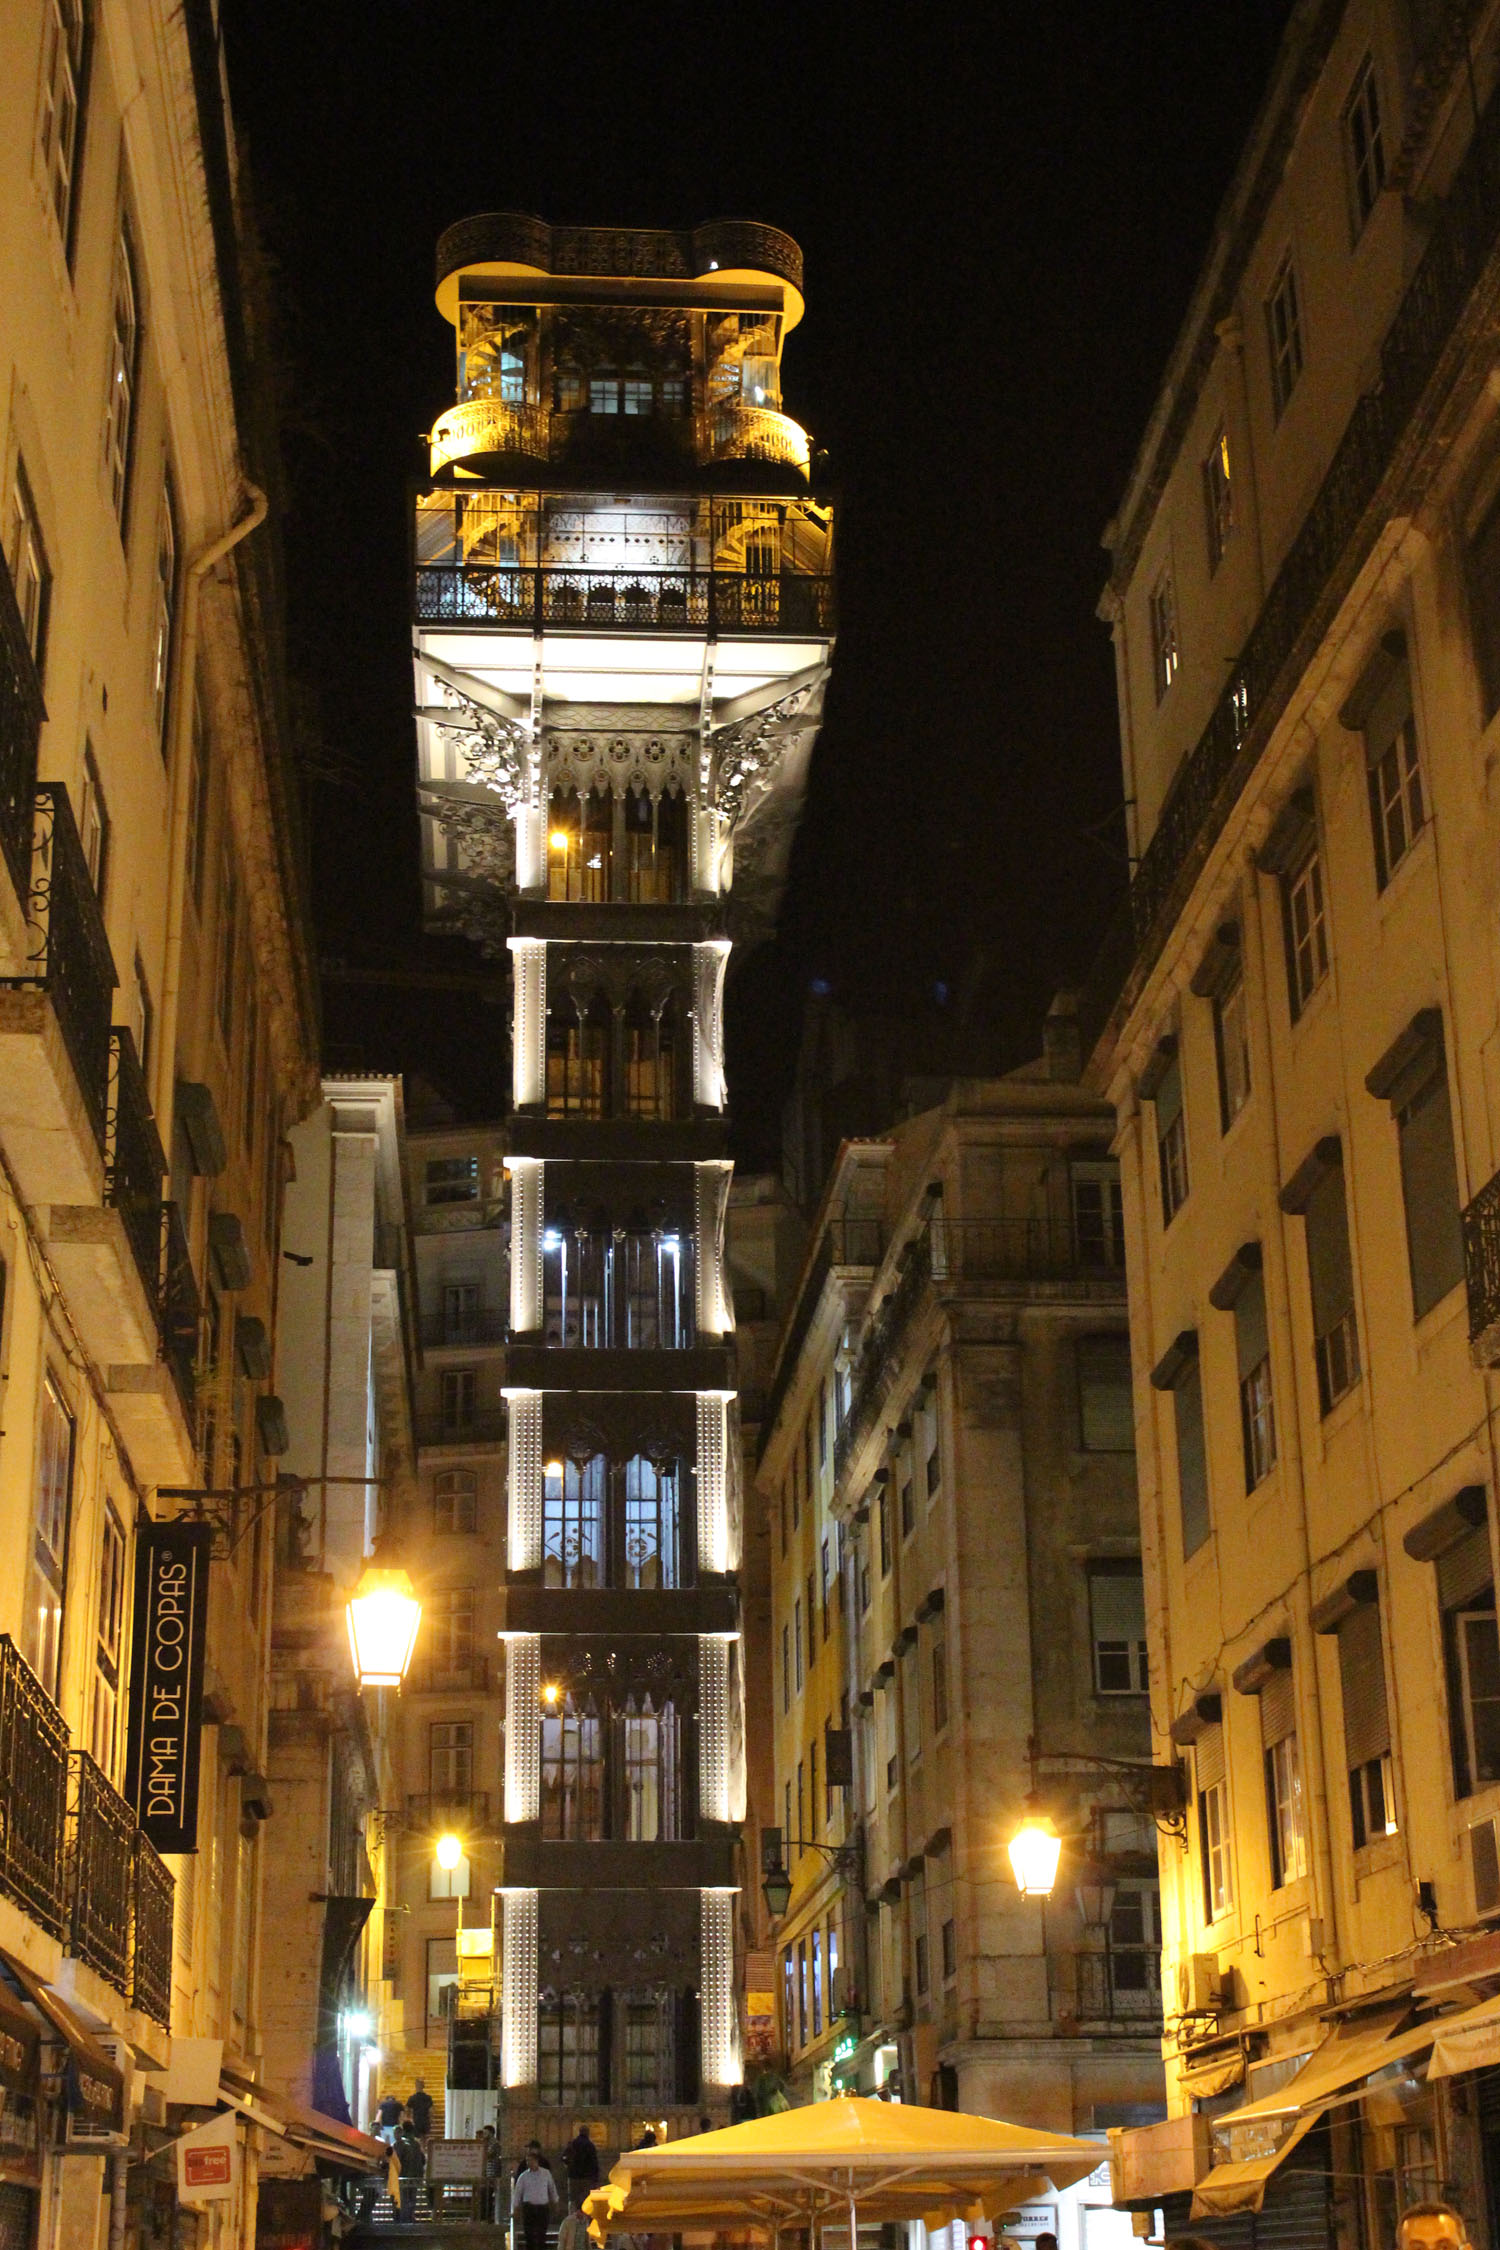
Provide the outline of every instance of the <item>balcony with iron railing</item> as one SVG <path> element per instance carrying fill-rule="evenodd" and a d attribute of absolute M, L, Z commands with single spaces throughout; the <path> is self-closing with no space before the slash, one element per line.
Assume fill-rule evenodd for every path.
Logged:
<path fill-rule="evenodd" d="M 811 449 L 808 433 L 793 418 L 771 407 L 730 400 L 710 407 L 705 418 L 705 453 L 712 462 L 747 461 L 795 469 L 805 476 L 809 470 Z"/>
<path fill-rule="evenodd" d="M 418 1446 L 425 1449 L 460 1448 L 504 1443 L 508 1426 L 506 1410 L 502 1407 L 476 1407 L 468 1411 L 440 1409 L 417 1415 L 416 1435 Z"/>
<path fill-rule="evenodd" d="M 856 1448 L 873 1423 L 899 1372 L 900 1349 L 914 1313 L 930 1290 L 940 1298 L 958 1294 L 1009 1295 L 1037 1290 L 1048 1298 L 1123 1300 L 1124 1274 L 1112 1241 L 1078 1225 L 1070 1213 L 1049 1210 L 977 1220 L 930 1217 L 902 1244 L 891 1283 L 870 1315 L 853 1371 L 849 1410 L 835 1442 L 835 1475 L 841 1477 Z"/>
<path fill-rule="evenodd" d="M 1450 349 L 1500 242 L 1500 102 L 1491 94 L 1446 196 L 1433 208 L 1428 239 L 1335 453 L 1197 743 L 1180 765 L 1121 908 L 1100 949 L 1078 1009 L 1087 1054 L 1123 1000 L 1131 1000 L 1151 971 L 1225 820 L 1245 787 L 1308 662 L 1393 512 L 1413 513 L 1411 437 L 1431 403 L 1424 394 L 1449 367 Z"/>
<path fill-rule="evenodd" d="M 498 1345 L 507 1342 L 509 1332 L 507 1315 L 499 1309 L 482 1307 L 456 1310 L 445 1307 L 423 1313 L 420 1322 L 420 1341 L 428 1349 L 465 1349 L 483 1345 Z"/>
<path fill-rule="evenodd" d="M 459 1692 L 470 1693 L 486 1693 L 490 1684 L 489 1658 L 483 1652 L 472 1652 L 465 1655 L 429 1658 L 412 1665 L 405 1683 L 405 1692 L 431 1694 Z"/>
<path fill-rule="evenodd" d="M 131 1940 L 136 1868 L 136 1823 L 129 1807 L 86 1751 L 70 1752 L 69 1867 L 69 1952 L 94 1968 L 123 1995 L 129 1996 L 132 1978 Z"/>
<path fill-rule="evenodd" d="M 29 888 L 33 815 L 40 730 L 45 714 L 41 685 L 8 569 L 0 562 L 0 849 L 18 898 L 24 901 Z"/>
<path fill-rule="evenodd" d="M 490 1819 L 490 1796 L 486 1791 L 438 1791 L 407 1795 L 406 1818 L 408 1827 L 414 1830 L 451 1831 L 462 1838 L 487 1829 Z"/>
<path fill-rule="evenodd" d="M 161 1308 L 161 1345 L 183 1414 L 191 1425 L 195 1413 L 197 1364 L 202 1313 L 201 1300 L 182 1217 L 175 1200 L 164 1206 L 164 1239 Z"/>
<path fill-rule="evenodd" d="M 166 1163 L 132 1032 L 125 1026 L 114 1026 L 110 1033 L 110 1066 L 105 1175 L 105 1203 L 120 1214 L 142 1284 L 154 1309 L 158 1307 L 162 1292 L 164 1221 L 162 1187 Z"/>
<path fill-rule="evenodd" d="M 1113 1946 L 1049 1956 L 1049 1978 L 1053 2020 L 1080 2024 L 1108 2025 L 1116 2030 L 1127 2029 L 1149 2039 L 1160 2038 L 1163 2012 L 1159 1951 L 1149 1946 Z"/>
<path fill-rule="evenodd" d="M 109 1089 L 111 1012 L 117 977 L 93 881 L 76 828 L 65 786 L 46 782 L 33 790 L 30 847 L 23 897 L 27 954 L 12 974 L 0 979 L 0 992 L 46 996 L 71 1067 L 84 1119 L 101 1156 L 104 1149 Z M 7 1030 L 45 1036 L 45 1023 L 39 1014 L 34 1021 L 3 1019 Z M 82 1189 L 62 1194 L 54 1190 L 27 1200 L 80 1203 L 91 1199 Z M 47 1102 L 62 1114 L 73 1108 L 62 1088 Z M 35 1130 L 42 1135 L 49 1122 L 38 1116 Z"/>
<path fill-rule="evenodd" d="M 64 1721 L 9 1637 L 0 1635 L 0 1888 L 55 1937 L 63 1936 L 67 1906 L 67 1831 L 69 1739 Z"/>
<path fill-rule="evenodd" d="M 423 565 L 416 570 L 415 615 L 418 623 L 473 625 L 531 634 L 553 629 L 780 634 L 815 637 L 830 635 L 835 627 L 833 580 L 831 574 L 766 574 L 710 569 L 599 569 L 574 565 L 532 566 L 479 563 Z"/>
<path fill-rule="evenodd" d="M 459 402 L 444 411 L 429 435 L 430 471 L 435 479 L 452 464 L 474 472 L 487 463 L 515 457 L 543 463 L 548 459 L 551 441 L 550 416 L 540 405 L 481 395 Z"/>
<path fill-rule="evenodd" d="M 1471 1352 L 1476 1366 L 1500 1366 L 1500 1173 L 1495 1174 L 1465 1208 L 1462 1221 Z"/>
<path fill-rule="evenodd" d="M 162 2027 L 170 2027 L 174 1920 L 174 1880 L 150 1842 L 139 1832 L 135 1840 L 131 2004 Z"/>

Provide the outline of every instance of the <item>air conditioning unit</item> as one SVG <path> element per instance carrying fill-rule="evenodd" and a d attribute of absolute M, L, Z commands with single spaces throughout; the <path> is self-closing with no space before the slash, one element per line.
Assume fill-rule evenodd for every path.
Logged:
<path fill-rule="evenodd" d="M 121 2130 L 115 2131 L 70 2111 L 67 2115 L 64 2144 L 66 2149 L 80 2153 L 125 2149 L 129 2146 L 134 2056 L 129 2040 L 122 2035 L 99 2032 L 93 2034 L 95 2043 L 120 2072 L 123 2081 Z"/>
<path fill-rule="evenodd" d="M 1500 1840 L 1494 1818 L 1472 1824 L 1469 1829 L 1469 1853 L 1473 1886 L 1475 1915 L 1483 1917 L 1500 1909 Z"/>
<path fill-rule="evenodd" d="M 1176 1965 L 1177 1993 L 1177 2014 L 1182 2015 L 1214 2013 L 1218 2011 L 1220 1982 L 1217 1956 L 1210 1954 L 1194 1953 L 1181 1958 Z"/>

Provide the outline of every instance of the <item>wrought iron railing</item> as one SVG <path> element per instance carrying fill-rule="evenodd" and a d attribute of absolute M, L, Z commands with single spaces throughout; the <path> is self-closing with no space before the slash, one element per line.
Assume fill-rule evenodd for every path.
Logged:
<path fill-rule="evenodd" d="M 55 1936 L 64 1934 L 67 1892 L 65 1839 L 68 1786 L 68 1734 L 64 1721 L 9 1637 L 0 1635 L 0 1888 Z"/>
<path fill-rule="evenodd" d="M 489 1669 L 487 1656 L 481 1652 L 448 1659 L 428 1659 L 412 1666 L 405 1684 L 407 1692 L 426 1693 L 453 1692 L 485 1692 L 489 1684 Z"/>
<path fill-rule="evenodd" d="M 449 1828 L 461 1836 L 486 1827 L 490 1817 L 490 1798 L 487 1792 L 438 1792 L 407 1795 L 407 1821 L 413 1827 Z"/>
<path fill-rule="evenodd" d="M 416 571 L 415 612 L 419 622 L 491 623 L 527 631 L 550 627 L 739 631 L 822 635 L 835 629 L 832 576 L 788 573 L 761 577 L 737 572 L 681 570 L 608 570 L 558 566 L 420 564 Z"/>
<path fill-rule="evenodd" d="M 707 451 L 714 462 L 741 459 L 779 465 L 790 465 L 807 472 L 810 456 L 809 434 L 791 417 L 770 408 L 734 402 L 711 407 L 706 418 Z"/>
<path fill-rule="evenodd" d="M 1470 1339 L 1474 1343 L 1500 1323 L 1500 1173 L 1494 1175 L 1462 1213 Z"/>
<path fill-rule="evenodd" d="M 918 1302 L 932 1277 L 930 1232 L 925 1227 L 902 1247 L 897 1278 L 876 1310 L 862 1342 L 852 1384 L 849 1411 L 836 1437 L 834 1462 L 835 1478 L 841 1477 L 854 1450 L 880 1409 L 896 1377 L 897 1347 Z"/>
<path fill-rule="evenodd" d="M 1068 2016 L 1080 2021 L 1139 2024 L 1144 2031 L 1161 2024 L 1162 2000 L 1159 1953 L 1147 1946 L 1120 1946 L 1052 1957 L 1053 2015 Z"/>
<path fill-rule="evenodd" d="M 201 1301 L 180 1209 L 173 1200 L 164 1206 L 164 1239 L 160 1329 L 163 1352 L 174 1380 L 181 1406 L 191 1424 L 195 1413 L 196 1374 L 201 1318 Z"/>
<path fill-rule="evenodd" d="M 140 1276 L 154 1307 L 158 1303 L 162 1283 L 163 1219 L 162 1185 L 166 1163 L 132 1033 L 126 1026 L 115 1026 L 110 1033 L 110 1102 L 107 1122 L 105 1200 L 121 1214 Z"/>
<path fill-rule="evenodd" d="M 129 1807 L 86 1751 L 70 1752 L 71 1781 L 68 1951 L 92 1966 L 126 1996 L 131 1988 L 131 1930 L 134 1889 L 136 1824 Z"/>
<path fill-rule="evenodd" d="M 550 417 L 542 406 L 485 397 L 462 401 L 446 410 L 430 432 L 430 468 L 434 477 L 446 464 L 485 454 L 518 454 L 542 461 L 548 458 Z"/>
<path fill-rule="evenodd" d="M 424 1346 L 435 1348 L 458 1348 L 507 1342 L 509 1332 L 507 1315 L 500 1309 L 483 1307 L 464 1312 L 439 1310 L 423 1313 L 420 1325 L 421 1341 Z"/>
<path fill-rule="evenodd" d="M 1097 1037 L 1130 977 L 1147 974 L 1226 814 L 1245 785 L 1300 673 L 1299 647 L 1305 637 L 1325 629 L 1325 615 L 1373 545 L 1381 524 L 1373 503 L 1500 234 L 1500 103 L 1492 97 L 1478 120 L 1473 139 L 1436 217 L 1428 243 L 1381 346 L 1378 376 L 1359 398 L 1342 439 L 1199 741 L 1179 770 L 1130 888 L 1131 961 L 1122 968 L 1118 932 L 1097 964 L 1079 1009 L 1085 1030 Z"/>
<path fill-rule="evenodd" d="M 64 784 L 48 783 L 35 788 L 31 859 L 24 903 L 31 940 L 25 973 L 3 981 L 11 987 L 44 988 L 52 1001 L 91 1124 L 103 1150 L 107 1107 L 112 997 L 117 977 L 98 901 Z"/>
<path fill-rule="evenodd" d="M 0 560 L 0 847 L 18 895 L 24 899 L 30 885 L 31 848 L 39 734 L 45 711 L 40 683 L 8 570 Z"/>
<path fill-rule="evenodd" d="M 485 1444 L 503 1442 L 507 1434 L 507 1416 L 504 1408 L 477 1408 L 467 1415 L 430 1412 L 417 1418 L 417 1441 L 419 1446 L 432 1447 Z"/>
<path fill-rule="evenodd" d="M 880 1264 L 887 1243 L 884 1222 L 874 1217 L 843 1217 L 829 1220 L 820 1235 L 815 1255 L 804 1273 L 793 1310 L 779 1346 L 775 1372 L 760 1419 L 762 1446 L 767 1442 L 795 1373 L 804 1340 L 817 1310 L 828 1275 L 835 1265 L 870 1269 Z"/>
<path fill-rule="evenodd" d="M 174 1880 L 145 1834 L 136 1833 L 135 1846 L 131 2004 L 164 2027 L 170 2027 L 174 1920 Z"/>

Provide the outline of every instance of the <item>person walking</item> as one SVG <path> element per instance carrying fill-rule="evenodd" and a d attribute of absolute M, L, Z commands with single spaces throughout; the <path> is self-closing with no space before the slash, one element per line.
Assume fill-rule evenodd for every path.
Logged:
<path fill-rule="evenodd" d="M 550 2168 L 543 2163 L 540 2148 L 533 2143 L 528 2145 L 524 2166 L 517 2174 L 512 2188 L 511 2205 L 512 2214 L 520 2213 L 523 2238 L 522 2250 L 546 2250 L 547 2235 L 553 2207 L 559 2202 L 558 2190 Z"/>
<path fill-rule="evenodd" d="M 556 2250 L 592 2250 L 591 2240 L 582 2210 L 583 2195 L 587 2192 L 580 2183 L 570 2179 L 569 2208 L 559 2227 Z"/>
<path fill-rule="evenodd" d="M 421 2077 L 417 2077 L 407 2105 L 415 2132 L 425 2145 L 432 2131 L 433 2101 L 431 2096 L 425 2089 L 425 2083 Z"/>
<path fill-rule="evenodd" d="M 417 2213 L 417 2191 L 426 2169 L 426 2152 L 409 2119 L 397 2126 L 393 2147 L 399 2170 L 399 2217 L 402 2224 L 414 2223 Z"/>
<path fill-rule="evenodd" d="M 393 2141 L 396 2129 L 401 2119 L 403 2104 L 399 2096 L 389 2091 L 382 2096 L 377 2105 L 374 2120 L 374 2133 L 389 2144 Z"/>
<path fill-rule="evenodd" d="M 580 2208 L 584 2196 L 600 2183 L 599 2153 L 587 2123 L 582 2123 L 563 2153 L 563 2164 L 570 2191 L 577 2188 Z"/>

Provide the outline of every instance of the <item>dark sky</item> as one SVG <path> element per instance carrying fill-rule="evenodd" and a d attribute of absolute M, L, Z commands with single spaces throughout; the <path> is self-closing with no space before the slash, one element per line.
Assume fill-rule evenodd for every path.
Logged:
<path fill-rule="evenodd" d="M 462 943 L 420 936 L 405 514 L 424 432 L 453 393 L 452 334 L 432 307 L 432 246 L 445 224 L 477 210 L 519 207 L 558 221 L 680 226 L 723 214 L 762 217 L 795 234 L 806 254 L 808 313 L 785 355 L 786 404 L 831 452 L 839 495 L 841 634 L 779 938 L 739 970 L 730 1001 L 731 1082 L 742 1160 L 771 1159 L 805 993 L 815 977 L 851 1003 L 929 1012 L 979 981 L 979 1021 L 1012 1062 L 1033 1051 L 1051 990 L 1083 971 L 1124 876 L 1109 640 L 1094 613 L 1105 565 L 1098 538 L 1118 496 L 1287 10 L 1286 0 L 1117 0 L 990 9 L 627 5 L 601 8 L 335 0 L 226 0 L 231 87 L 274 271 L 288 388 L 283 415 L 292 650 L 326 778 L 311 785 L 315 907 L 323 953 L 355 967 L 484 967 Z M 503 1106 L 503 1014 L 474 993 L 331 980 L 324 991 L 329 1060 L 426 1072 L 474 1113 Z"/>

